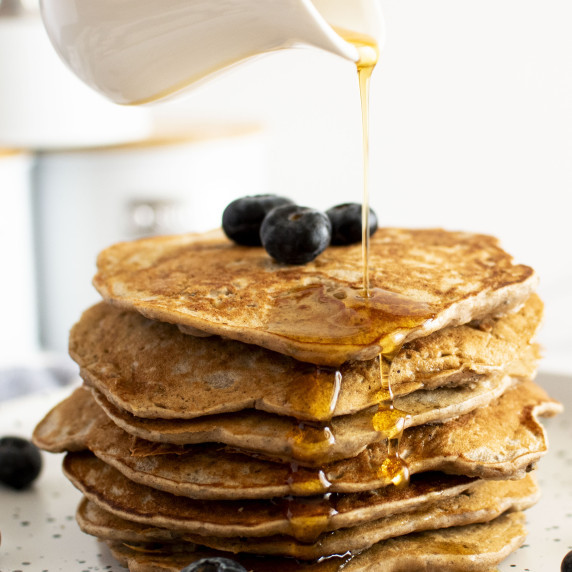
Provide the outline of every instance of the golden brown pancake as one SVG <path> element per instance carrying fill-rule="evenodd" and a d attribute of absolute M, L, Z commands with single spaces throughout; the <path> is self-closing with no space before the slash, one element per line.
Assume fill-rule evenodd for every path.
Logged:
<path fill-rule="evenodd" d="M 111 525 L 95 525 L 88 519 L 89 513 L 85 504 L 78 513 L 80 525 L 84 531 L 109 540 L 122 540 L 126 542 L 189 542 L 228 552 L 286 556 L 307 560 L 347 552 L 358 552 L 380 541 L 416 532 L 490 521 L 505 512 L 523 510 L 535 504 L 539 496 L 538 488 L 531 474 L 524 479 L 517 481 L 479 481 L 462 494 L 444 499 L 440 503 L 426 505 L 410 512 L 397 514 L 325 533 L 302 542 L 290 536 L 258 536 L 247 530 L 236 538 L 226 536 L 231 527 L 218 527 L 224 535 L 218 536 L 197 534 L 194 530 L 202 523 L 180 516 L 180 509 L 174 517 L 162 511 L 156 514 L 147 512 L 142 515 L 142 510 L 136 498 L 133 506 L 117 493 L 111 503 L 92 494 L 93 502 L 105 511 L 102 515 L 96 512 L 95 517 L 101 521 L 106 511 L 132 523 L 124 523 L 121 533 Z M 100 492 L 115 486 L 114 481 L 109 482 L 104 478 L 99 487 Z M 71 472 L 72 481 L 83 493 L 84 485 Z M 293 521 L 290 534 L 299 532 Z M 70 465 L 65 462 L 66 474 L 70 476 Z M 264 530 L 264 526 L 258 525 L 256 532 Z M 94 474 L 93 485 L 99 479 Z"/>
<path fill-rule="evenodd" d="M 212 548 L 237 553 L 244 552 L 267 555 L 284 555 L 306 560 L 339 553 L 359 551 L 381 541 L 420 531 L 446 528 L 489 521 L 507 511 L 523 510 L 535 504 L 539 498 L 538 488 L 529 477 L 518 481 L 481 481 L 469 491 L 460 495 L 419 510 L 404 514 L 396 515 L 350 528 L 346 528 L 322 535 L 312 544 L 285 537 L 255 538 L 251 537 L 230 539 L 223 537 L 190 535 L 190 541 Z"/>
<path fill-rule="evenodd" d="M 538 493 L 531 471 L 548 446 L 538 416 L 558 413 L 561 407 L 532 382 L 539 357 L 535 337 L 544 307 L 533 291 L 537 280 L 531 268 L 515 264 L 491 236 L 439 230 L 380 229 L 370 243 L 370 294 L 361 291 L 361 246 L 333 247 L 305 266 L 278 265 L 261 248 L 244 248 L 230 243 L 220 232 L 148 239 L 115 245 L 100 254 L 94 284 L 106 301 L 86 311 L 70 335 L 70 350 L 87 385 L 50 412 L 34 431 L 34 442 L 50 451 L 68 451 L 63 472 L 85 496 L 77 515 L 82 529 L 108 542 L 114 554 L 134 572 L 177 571 L 201 554 L 245 553 L 252 570 L 358 571 L 489 570 L 523 541 L 521 512 L 536 501 Z M 393 442 L 372 427 L 396 413 L 379 404 L 393 393 L 395 407 L 408 412 L 399 450 L 412 476 L 409 485 L 396 489 L 383 464 L 400 460 L 389 447 Z M 381 387 L 380 364 L 389 364 L 389 385 Z"/>
<path fill-rule="evenodd" d="M 352 414 L 379 403 L 380 377 L 378 359 L 342 364 L 337 381 L 335 370 L 304 363 L 268 350 L 217 337 L 198 338 L 181 334 L 175 326 L 149 320 L 134 312 L 123 311 L 102 303 L 88 309 L 70 333 L 70 353 L 80 366 L 80 373 L 86 382 L 100 391 L 117 407 L 141 418 L 187 419 L 254 408 L 306 420 L 323 421 L 335 416 Z M 393 361 L 389 376 L 393 394 L 398 397 L 423 389 L 472 384 L 502 372 L 518 377 L 533 377 L 539 352 L 532 342 L 542 318 L 543 307 L 539 298 L 533 294 L 520 311 L 500 318 L 487 318 L 479 323 L 447 328 L 405 345 Z"/>
<path fill-rule="evenodd" d="M 157 526 L 172 532 L 162 531 L 153 540 L 162 542 L 180 539 L 183 532 L 205 535 L 238 536 L 296 535 L 298 528 L 294 519 L 286 517 L 289 513 L 314 514 L 321 511 L 325 500 L 320 498 L 305 499 L 297 498 L 267 500 L 203 501 L 178 496 L 135 483 L 88 452 L 68 454 L 64 462 L 64 472 L 72 482 L 92 503 L 118 517 L 148 525 Z M 328 509 L 335 506 L 335 513 L 325 523 L 322 532 L 355 526 L 383 518 L 389 518 L 405 512 L 422 511 L 436 504 L 469 492 L 481 481 L 464 477 L 431 473 L 413 477 L 410 486 L 401 488 L 390 487 L 358 494 L 334 495 L 327 499 Z M 535 488 L 531 484 L 527 494 L 532 498 Z M 139 541 L 143 539 L 132 535 L 128 540 Z"/>
<path fill-rule="evenodd" d="M 419 572 L 423 571 L 454 572 L 494 572 L 493 568 L 523 543 L 526 535 L 524 514 L 520 511 L 503 515 L 489 522 L 411 534 L 380 542 L 358 554 L 348 554 L 341 557 L 308 562 L 285 558 L 250 556 L 246 554 L 234 555 L 229 553 L 197 548 L 191 545 L 179 545 L 143 544 L 128 546 L 119 542 L 108 541 L 113 555 L 132 572 L 179 572 L 184 566 L 202 558 L 216 556 L 234 559 L 240 562 L 250 572 L 338 572 L 342 569 L 346 572 Z"/>
<path fill-rule="evenodd" d="M 179 495 L 205 499 L 240 499 L 269 498 L 295 494 L 315 494 L 315 489 L 301 493 L 299 483 L 314 483 L 321 478 L 316 470 L 297 466 L 295 482 L 289 465 L 266 461 L 217 445 L 210 444 L 181 447 L 163 444 L 156 454 L 137 456 L 132 455 L 133 438 L 118 427 L 100 410 L 96 412 L 87 408 L 77 411 L 75 416 L 63 415 L 57 406 L 36 428 L 33 441 L 43 449 L 55 452 L 89 449 L 97 456 L 136 482 Z M 560 411 L 562 407 L 532 382 L 523 382 L 507 391 L 494 403 L 441 425 L 425 425 L 405 430 L 402 442 L 402 455 L 408 462 L 411 474 L 429 471 L 436 471 L 495 479 L 521 478 L 547 450 L 545 431 L 538 421 L 538 415 L 551 415 Z M 377 470 L 388 456 L 385 443 L 374 443 L 354 458 L 337 461 L 322 468 L 331 485 L 330 492 L 356 492 L 376 489 L 388 484 L 387 479 L 378 475 Z"/>
<path fill-rule="evenodd" d="M 161 449 L 155 443 L 167 443 L 181 445 L 216 442 L 281 460 L 293 460 L 304 466 L 315 467 L 338 460 L 356 456 L 370 444 L 381 440 L 385 437 L 374 428 L 373 420 L 378 408 L 374 407 L 356 414 L 336 417 L 325 428 L 321 426 L 302 425 L 294 418 L 270 414 L 254 410 L 245 410 L 234 413 L 208 416 L 189 420 L 138 418 L 117 408 L 96 390 L 92 390 L 96 402 L 113 422 L 131 435 L 147 442 L 138 446 L 138 456 L 147 450 L 152 454 Z M 452 387 L 425 391 L 421 390 L 394 400 L 395 408 L 408 413 L 404 420 L 404 427 L 407 428 L 427 423 L 440 423 L 489 404 L 516 382 L 508 376 L 499 375 L 479 382 L 472 387 Z M 89 399 L 86 391 L 78 391 L 61 407 L 70 408 L 70 413 L 77 407 L 83 407 L 79 402 Z M 305 438 L 299 446 L 296 437 L 305 432 L 315 439 Z"/>
<path fill-rule="evenodd" d="M 337 366 L 350 360 L 366 360 L 391 351 L 397 345 L 453 325 L 458 325 L 493 314 L 502 314 L 522 304 L 534 290 L 537 280 L 532 268 L 514 264 L 511 257 L 499 247 L 496 238 L 483 235 L 441 230 L 386 229 L 377 230 L 370 243 L 370 298 L 365 299 L 361 290 L 361 246 L 330 247 L 314 261 L 302 266 L 290 266 L 276 263 L 260 248 L 236 246 L 217 231 L 200 235 L 195 234 L 151 238 L 112 246 L 99 254 L 94 284 L 105 300 L 125 308 L 135 309 L 150 318 L 217 335 L 264 347 L 306 362 Z"/>

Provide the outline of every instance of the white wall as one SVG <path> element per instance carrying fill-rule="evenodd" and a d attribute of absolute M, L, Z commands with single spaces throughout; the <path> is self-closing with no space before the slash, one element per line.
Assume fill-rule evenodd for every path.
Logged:
<path fill-rule="evenodd" d="M 372 168 L 371 201 L 383 225 L 439 226 L 487 232 L 497 235 L 519 261 L 535 266 L 541 277 L 547 312 L 543 340 L 547 348 L 546 368 L 572 370 L 572 336 L 569 325 L 572 321 L 572 225 L 570 221 L 570 196 L 572 181 L 572 5 L 569 0 L 534 1 L 382 0 L 388 40 L 372 81 Z M 238 116 L 265 120 L 272 133 L 272 190 L 313 206 L 326 207 L 342 201 L 361 199 L 359 98 L 354 66 L 329 55 L 305 49 L 267 55 L 237 69 L 190 94 L 187 99 L 156 109 L 160 113 L 184 112 L 194 116 Z"/>
<path fill-rule="evenodd" d="M 25 153 L 3 151 L 0 147 L 0 195 L 2 207 L 0 211 L 0 258 L 2 266 L 2 277 L 0 284 L 0 369 L 12 362 L 23 359 L 38 350 L 38 338 L 35 328 L 37 313 L 34 284 L 36 277 L 33 264 L 31 167 L 33 158 Z"/>

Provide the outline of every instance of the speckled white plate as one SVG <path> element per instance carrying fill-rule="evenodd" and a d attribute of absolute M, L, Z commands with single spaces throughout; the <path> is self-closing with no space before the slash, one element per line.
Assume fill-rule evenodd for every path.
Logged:
<path fill-rule="evenodd" d="M 80 495 L 61 474 L 60 467 L 62 456 L 44 454 L 45 466 L 42 474 L 32 489 L 21 493 L 16 493 L 0 486 L 0 527 L 3 542 L 0 546 L 0 572 L 95 572 L 99 571 L 126 572 L 113 559 L 105 546 L 79 531 L 74 519 L 75 511 Z M 563 402 L 567 410 L 563 415 L 546 421 L 551 447 L 549 454 L 540 462 L 539 479 L 543 492 L 540 503 L 527 512 L 529 535 L 526 543 L 502 564 L 500 572 L 537 572 L 558 571 L 563 557 L 572 547 L 572 420 L 570 416 L 572 409 L 572 377 L 545 373 L 538 376 L 538 382 L 546 388 L 552 396 Z M 71 391 L 67 390 L 37 395 L 14 401 L 0 403 L 0 435 L 13 434 L 29 436 L 36 422 L 55 404 Z"/>

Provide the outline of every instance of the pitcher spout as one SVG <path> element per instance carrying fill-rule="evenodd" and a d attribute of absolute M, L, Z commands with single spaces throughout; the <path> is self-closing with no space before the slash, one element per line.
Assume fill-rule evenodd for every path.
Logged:
<path fill-rule="evenodd" d="M 342 30 L 370 38 L 380 49 L 385 41 L 385 29 L 383 17 L 379 0 L 311 0 L 312 4 L 327 23 L 329 27 L 335 30 Z"/>
<path fill-rule="evenodd" d="M 80 79 L 112 101 L 122 104 L 141 104 L 160 99 L 190 87 L 239 62 L 259 54 L 300 44 L 315 46 L 354 61 L 358 58 L 357 50 L 337 35 L 332 26 L 347 28 L 376 37 L 380 35 L 381 17 L 377 0 L 218 0 L 214 2 L 206 0 L 78 0 L 41 0 L 41 11 L 48 34 L 59 55 Z"/>

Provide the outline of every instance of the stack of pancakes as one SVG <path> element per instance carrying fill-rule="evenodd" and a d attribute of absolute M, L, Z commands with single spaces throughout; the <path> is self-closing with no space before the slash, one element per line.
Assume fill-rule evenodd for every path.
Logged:
<path fill-rule="evenodd" d="M 285 266 L 272 261 L 263 249 L 233 245 L 219 232 L 147 239 L 112 246 L 100 254 L 94 283 L 105 301 L 87 310 L 71 331 L 70 350 L 85 384 L 48 414 L 35 430 L 35 444 L 52 452 L 67 451 L 63 471 L 84 496 L 76 514 L 81 529 L 107 542 L 115 556 L 133 571 L 177 571 L 202 557 L 216 555 L 238 560 L 247 570 L 357 571 L 490 570 L 524 541 L 524 511 L 539 497 L 533 469 L 548 447 L 538 416 L 558 413 L 561 407 L 533 382 L 540 351 L 534 341 L 542 316 L 543 304 L 534 292 L 537 280 L 531 268 L 515 264 L 491 236 L 438 230 L 379 229 L 370 242 L 370 291 L 363 295 L 360 245 L 330 248 L 306 266 Z"/>

